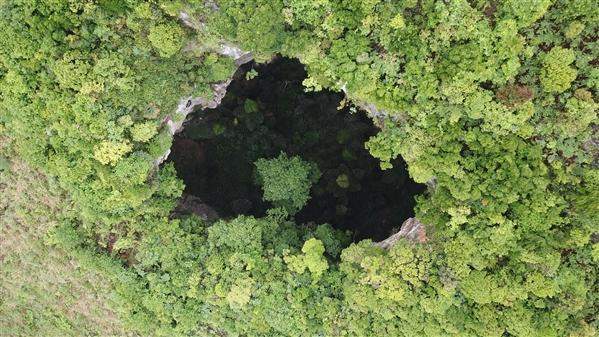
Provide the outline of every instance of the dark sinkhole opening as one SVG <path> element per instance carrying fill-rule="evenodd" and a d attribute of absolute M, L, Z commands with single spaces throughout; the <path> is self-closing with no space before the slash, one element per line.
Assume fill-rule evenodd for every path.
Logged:
<path fill-rule="evenodd" d="M 379 241 L 387 237 L 402 224 L 404 220 L 414 215 L 415 196 L 424 192 L 426 186 L 412 182 L 402 159 L 395 160 L 393 169 L 381 170 L 377 159 L 373 158 L 363 145 L 378 130 L 364 112 L 348 106 L 340 106 L 344 96 L 339 93 L 324 90 L 320 92 L 305 92 L 302 83 L 307 75 L 302 64 L 297 60 L 280 57 L 267 64 L 246 64 L 238 70 L 218 108 L 196 111 L 181 133 L 176 134 L 170 158 L 186 186 L 185 193 L 196 196 L 216 210 L 221 217 L 232 217 L 240 214 L 263 216 L 271 205 L 262 200 L 262 191 L 256 180 L 254 162 L 261 158 L 274 158 L 282 152 L 316 163 L 323 176 L 312 186 L 310 199 L 306 205 L 295 217 L 296 223 L 328 223 L 336 228 L 352 231 L 354 240 L 369 238 Z"/>

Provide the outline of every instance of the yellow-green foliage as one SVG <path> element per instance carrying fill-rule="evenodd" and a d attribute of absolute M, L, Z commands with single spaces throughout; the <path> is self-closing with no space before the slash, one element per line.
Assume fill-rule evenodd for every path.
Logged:
<path fill-rule="evenodd" d="M 94 158 L 98 160 L 101 163 L 107 165 L 114 165 L 126 154 L 132 150 L 132 146 L 127 143 L 118 143 L 114 142 L 104 141 L 96 146 L 94 150 Z"/>
<path fill-rule="evenodd" d="M 575 60 L 575 55 L 573 50 L 559 47 L 554 47 L 545 57 L 543 61 L 543 68 L 541 74 L 541 83 L 545 91 L 560 93 L 570 88 L 571 84 L 577 76 L 577 70 L 570 66 Z"/>
<path fill-rule="evenodd" d="M 150 122 L 138 123 L 131 127 L 131 135 L 133 140 L 139 142 L 147 142 L 153 137 L 157 134 L 157 130 L 155 122 L 149 121 Z"/>
<path fill-rule="evenodd" d="M 177 23 L 170 23 L 168 24 L 162 24 L 154 26 L 150 28 L 148 38 L 154 48 L 156 48 L 161 57 L 171 57 L 181 49 L 185 41 L 184 31 Z"/>
<path fill-rule="evenodd" d="M 317 280 L 321 277 L 323 272 L 328 268 L 328 264 L 326 260 L 323 256 L 325 249 L 323 243 L 319 240 L 312 238 L 305 242 L 302 248 L 302 255 L 286 256 L 284 259 L 288 265 L 289 269 L 297 273 L 303 273 L 306 269 L 309 270 L 315 280 Z"/>

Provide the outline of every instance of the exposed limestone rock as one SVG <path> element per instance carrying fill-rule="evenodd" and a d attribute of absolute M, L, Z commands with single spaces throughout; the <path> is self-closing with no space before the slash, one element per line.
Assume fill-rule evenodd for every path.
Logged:
<path fill-rule="evenodd" d="M 244 51 L 238 47 L 223 41 L 216 47 L 210 48 L 206 46 L 199 46 L 192 43 L 185 50 L 198 49 L 210 49 L 224 56 L 233 58 L 238 66 L 247 63 L 253 59 L 252 53 Z M 183 11 L 179 13 L 179 18 L 186 26 L 199 31 L 205 29 L 205 23 L 201 20 L 193 17 L 187 13 Z M 218 6 L 212 1 L 209 1 L 205 4 L 214 11 L 218 10 Z"/>
<path fill-rule="evenodd" d="M 187 116 L 194 111 L 195 108 L 199 106 L 202 109 L 209 109 L 216 108 L 220 103 L 223 97 L 225 96 L 227 87 L 230 83 L 231 79 L 226 81 L 212 85 L 212 97 L 207 99 L 202 97 L 189 97 L 181 99 L 178 106 L 175 119 L 169 118 L 165 121 L 172 136 L 181 130 Z"/>
<path fill-rule="evenodd" d="M 253 56 L 251 52 L 246 52 L 235 46 L 230 45 L 225 43 L 220 45 L 220 50 L 217 50 L 219 54 L 230 57 L 234 59 L 237 66 L 239 66 L 249 62 L 253 60 Z"/>
<path fill-rule="evenodd" d="M 160 164 L 162 164 L 167 159 L 171 152 L 170 148 L 169 150 L 168 148 L 165 153 L 154 160 L 154 169 L 157 170 Z"/>
<path fill-rule="evenodd" d="M 362 102 L 356 102 L 356 105 L 360 107 L 362 109 L 368 112 L 368 115 L 373 119 L 379 120 L 383 120 L 390 117 L 388 112 L 382 109 L 377 108 L 374 104 L 370 103 Z"/>
<path fill-rule="evenodd" d="M 211 222 L 218 219 L 219 217 L 218 213 L 211 207 L 203 202 L 201 199 L 193 195 L 184 194 L 181 198 L 177 207 L 174 212 L 176 214 L 187 214 L 191 213 L 196 215 L 205 221 Z"/>
<path fill-rule="evenodd" d="M 198 97 L 186 97 L 181 99 L 173 116 L 167 116 L 163 122 L 166 126 L 170 134 L 174 135 L 182 129 L 188 115 L 190 114 L 198 107 L 202 109 L 209 109 L 216 108 L 226 94 L 226 90 L 232 79 L 233 73 L 228 80 L 218 83 L 212 84 L 212 94 L 210 98 Z M 223 41 L 215 51 L 220 54 L 234 59 L 238 67 L 253 60 L 253 56 L 251 52 L 246 52 L 235 46 Z M 204 23 L 199 20 L 195 19 L 185 12 L 179 12 L 179 18 L 184 24 L 193 29 L 200 30 L 204 28 Z M 169 148 L 164 154 L 155 159 L 154 164 L 157 167 L 167 159 L 171 152 Z M 202 46 L 192 44 L 185 48 L 186 53 L 192 50 L 213 49 Z"/>
<path fill-rule="evenodd" d="M 174 135 L 182 129 L 188 115 L 192 113 L 197 106 L 201 107 L 203 109 L 211 109 L 217 107 L 226 93 L 226 89 L 232 79 L 229 80 L 212 85 L 212 90 L 213 94 L 211 98 L 193 97 L 189 97 L 181 99 L 173 119 L 171 116 L 167 116 L 163 122 L 166 126 L 170 134 Z M 155 159 L 154 164 L 157 167 L 167 159 L 171 152 L 169 148 L 164 154 Z"/>
<path fill-rule="evenodd" d="M 375 122 L 377 122 L 382 125 L 385 120 L 390 120 L 396 122 L 405 119 L 405 117 L 403 118 L 398 114 L 391 114 L 387 111 L 383 109 L 378 108 L 375 104 L 358 100 L 353 99 L 349 94 L 347 90 L 346 84 L 341 85 L 341 89 L 346 96 L 348 100 L 350 100 L 357 106 L 361 109 L 367 112 L 368 116 Z"/>
<path fill-rule="evenodd" d="M 184 12 L 180 12 L 179 15 L 179 19 L 187 26 L 196 30 L 200 30 L 204 28 L 205 24 L 199 20 L 196 20 L 189 15 L 188 13 Z"/>
<path fill-rule="evenodd" d="M 428 241 L 426 234 L 425 226 L 417 219 L 413 217 L 405 220 L 401 227 L 400 231 L 394 234 L 388 238 L 380 242 L 374 244 L 384 249 L 388 249 L 394 246 L 401 238 L 405 238 L 410 241 L 416 243 L 424 243 Z"/>

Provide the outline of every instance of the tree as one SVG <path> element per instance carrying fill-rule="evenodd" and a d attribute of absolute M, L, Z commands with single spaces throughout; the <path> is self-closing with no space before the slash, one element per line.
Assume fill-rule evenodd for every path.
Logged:
<path fill-rule="evenodd" d="M 310 198 L 310 188 L 313 183 L 317 182 L 320 177 L 320 172 L 314 164 L 306 162 L 296 156 L 289 158 L 286 154 L 282 153 L 277 157 L 272 159 L 259 159 L 255 163 L 258 181 L 262 186 L 264 194 L 263 199 L 266 201 L 272 202 L 275 207 L 282 207 L 290 214 L 294 214 L 302 208 Z"/>

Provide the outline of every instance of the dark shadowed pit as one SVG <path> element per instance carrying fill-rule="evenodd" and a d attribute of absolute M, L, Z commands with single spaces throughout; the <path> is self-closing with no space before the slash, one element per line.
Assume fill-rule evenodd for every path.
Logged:
<path fill-rule="evenodd" d="M 301 82 L 307 77 L 303 66 L 296 60 L 280 57 L 267 64 L 259 65 L 250 62 L 239 69 L 219 107 L 195 112 L 183 131 L 175 137 L 170 161 L 174 162 L 180 177 L 185 181 L 187 194 L 195 195 L 214 208 L 221 216 L 228 217 L 243 214 L 262 216 L 270 205 L 262 201 L 262 189 L 256 184 L 254 160 L 275 157 L 282 151 L 291 156 L 296 155 L 317 164 L 323 176 L 313 187 L 309 203 L 294 217 L 298 223 L 328 223 L 337 228 L 353 231 L 354 240 L 370 238 L 376 241 L 384 239 L 407 218 L 413 216 L 414 197 L 425 190 L 425 186 L 411 181 L 403 161 L 395 160 L 393 169 L 382 171 L 377 160 L 370 155 L 364 146 L 364 142 L 377 133 L 377 129 L 363 111 L 341 104 L 344 95 L 329 91 L 305 92 Z"/>

